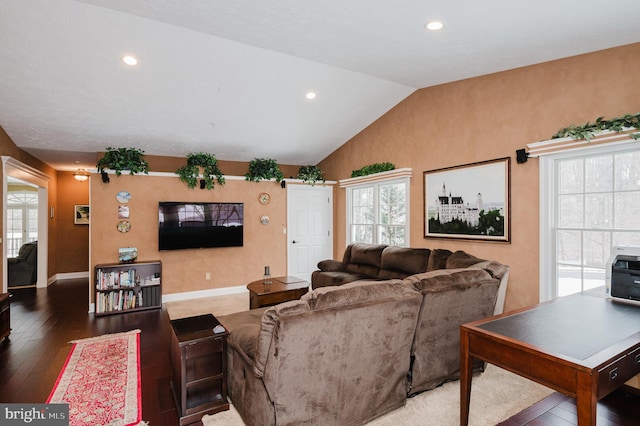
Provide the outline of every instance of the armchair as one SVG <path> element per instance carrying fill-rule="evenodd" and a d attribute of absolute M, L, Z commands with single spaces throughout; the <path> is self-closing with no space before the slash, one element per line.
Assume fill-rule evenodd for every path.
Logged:
<path fill-rule="evenodd" d="M 22 245 L 16 258 L 7 258 L 8 270 L 8 286 L 11 287 L 21 286 L 34 284 L 37 280 L 37 241 L 33 241 Z"/>

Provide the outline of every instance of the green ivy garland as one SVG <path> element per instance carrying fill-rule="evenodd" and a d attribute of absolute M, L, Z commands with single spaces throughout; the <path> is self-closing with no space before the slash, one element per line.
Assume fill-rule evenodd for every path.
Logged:
<path fill-rule="evenodd" d="M 376 163 L 362 167 L 361 169 L 355 170 L 352 171 L 351 177 L 357 177 L 366 176 L 372 174 L 388 171 L 395 169 L 395 165 L 392 163 L 387 162 L 383 163 Z"/>
<path fill-rule="evenodd" d="M 596 133 L 606 130 L 620 132 L 627 128 L 634 128 L 640 131 L 640 113 L 634 114 L 627 114 L 621 117 L 617 117 L 606 121 L 603 117 L 598 117 L 593 124 L 588 122 L 582 125 L 571 125 L 557 131 L 550 139 L 553 139 L 569 137 L 575 139 L 584 139 L 588 142 L 594 137 Z M 640 140 L 640 132 L 629 134 L 632 139 L 636 140 Z"/>

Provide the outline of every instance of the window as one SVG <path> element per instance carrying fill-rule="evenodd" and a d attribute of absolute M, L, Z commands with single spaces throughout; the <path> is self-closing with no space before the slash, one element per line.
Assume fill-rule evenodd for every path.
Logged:
<path fill-rule="evenodd" d="M 409 177 L 386 180 L 347 187 L 347 244 L 359 242 L 403 246 L 409 246 Z"/>
<path fill-rule="evenodd" d="M 7 257 L 17 257 L 21 246 L 25 243 L 37 240 L 38 234 L 38 218 L 38 194 L 34 191 L 8 191 L 7 196 Z"/>
<path fill-rule="evenodd" d="M 635 145 L 624 144 L 616 146 L 577 151 L 541 158 L 541 179 L 548 175 L 550 180 L 541 187 L 541 259 L 542 263 L 541 284 L 541 299 L 545 300 L 587 290 L 604 285 L 606 264 L 613 246 L 640 246 L 640 166 L 640 152 Z M 550 237 L 545 238 L 545 230 Z M 546 211 L 549 218 L 544 217 Z"/>

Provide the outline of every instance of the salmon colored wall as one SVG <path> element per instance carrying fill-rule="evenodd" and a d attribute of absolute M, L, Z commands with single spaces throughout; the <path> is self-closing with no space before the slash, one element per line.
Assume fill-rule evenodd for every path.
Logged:
<path fill-rule="evenodd" d="M 90 189 L 91 205 L 91 265 L 117 262 L 118 247 L 138 247 L 138 260 L 162 260 L 163 294 L 175 293 L 245 285 L 254 280 L 261 278 L 266 265 L 271 266 L 272 276 L 286 275 L 286 235 L 282 232 L 286 222 L 286 190 L 273 181 L 256 183 L 243 180 L 228 179 L 224 186 L 216 186 L 214 190 L 189 189 L 178 177 L 110 175 L 110 183 L 103 184 L 99 176 L 92 176 Z M 201 201 L 244 202 L 244 247 L 158 251 L 158 201 Z M 117 211 L 119 205 L 115 195 L 120 191 L 127 191 L 132 195 L 129 202 L 131 230 L 127 233 L 118 233 L 116 226 L 118 222 Z M 268 192 L 271 196 L 270 205 L 259 204 L 258 197 L 261 192 Z M 267 214 L 270 218 L 269 225 L 261 225 L 260 217 Z M 211 272 L 211 281 L 204 280 L 207 272 Z"/>
<path fill-rule="evenodd" d="M 23 163 L 40 171 L 49 176 L 48 189 L 48 204 L 55 207 L 58 193 L 56 171 L 46 164 L 17 147 L 1 126 L 0 128 L 0 155 L 11 157 Z M 49 243 L 48 252 L 48 267 L 47 276 L 50 277 L 57 273 L 57 257 L 55 247 Z M 58 234 L 56 221 L 50 218 L 48 233 L 49 242 L 56 240 Z M 4 223 L 3 216 L 4 212 L 0 208 L 0 230 Z M 0 199 L 4 199 L 3 185 L 0 185 Z M 0 173 L 3 177 L 3 164 L 0 162 Z M 3 274 L 2 263 L 0 263 L 0 277 Z M 1 235 L 5 234 L 2 231 Z"/>
<path fill-rule="evenodd" d="M 85 272 L 89 270 L 89 226 L 74 224 L 75 205 L 89 204 L 89 181 L 79 182 L 73 178 L 73 172 L 58 171 L 58 207 L 55 212 L 55 218 L 58 225 L 58 231 L 60 238 L 49 242 L 54 245 L 58 253 L 65 253 L 57 258 L 57 273 Z"/>
<path fill-rule="evenodd" d="M 533 158 L 523 165 L 515 162 L 515 151 L 532 142 L 549 139 L 558 129 L 574 123 L 584 123 L 602 116 L 609 118 L 640 111 L 640 99 L 637 95 L 637 81 L 640 70 L 640 43 L 621 47 L 418 90 L 337 150 L 319 164 L 327 179 L 339 180 L 350 177 L 351 171 L 368 164 L 390 161 L 398 168 L 409 167 L 414 171 L 411 186 L 411 246 L 463 250 L 483 258 L 494 259 L 509 265 L 511 269 L 505 309 L 510 310 L 539 302 L 539 161 Z M 424 238 L 423 187 L 423 172 L 453 166 L 494 159 L 511 156 L 511 243 L 477 242 Z M 340 260 L 345 244 L 345 190 L 336 186 L 334 197 L 334 257 Z"/>

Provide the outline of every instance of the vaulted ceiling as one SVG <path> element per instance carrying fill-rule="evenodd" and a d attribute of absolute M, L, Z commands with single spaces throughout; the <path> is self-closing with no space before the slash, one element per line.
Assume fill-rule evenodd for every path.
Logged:
<path fill-rule="evenodd" d="M 636 0 L 523 0 L 401 0 L 337 0 L 333 1 L 269 0 L 0 0 L 0 124 L 19 147 L 61 170 L 95 166 L 95 153 L 109 146 L 133 146 L 153 155 L 184 156 L 189 152 L 208 151 L 223 160 L 248 161 L 257 157 L 275 158 L 281 164 L 316 164 L 417 89 L 639 41 L 640 2 Z M 427 31 L 423 25 L 435 19 L 445 23 L 441 31 Z M 132 67 L 121 62 L 124 55 L 135 55 L 139 63 Z M 317 94 L 313 101 L 304 97 L 310 90 Z"/>

